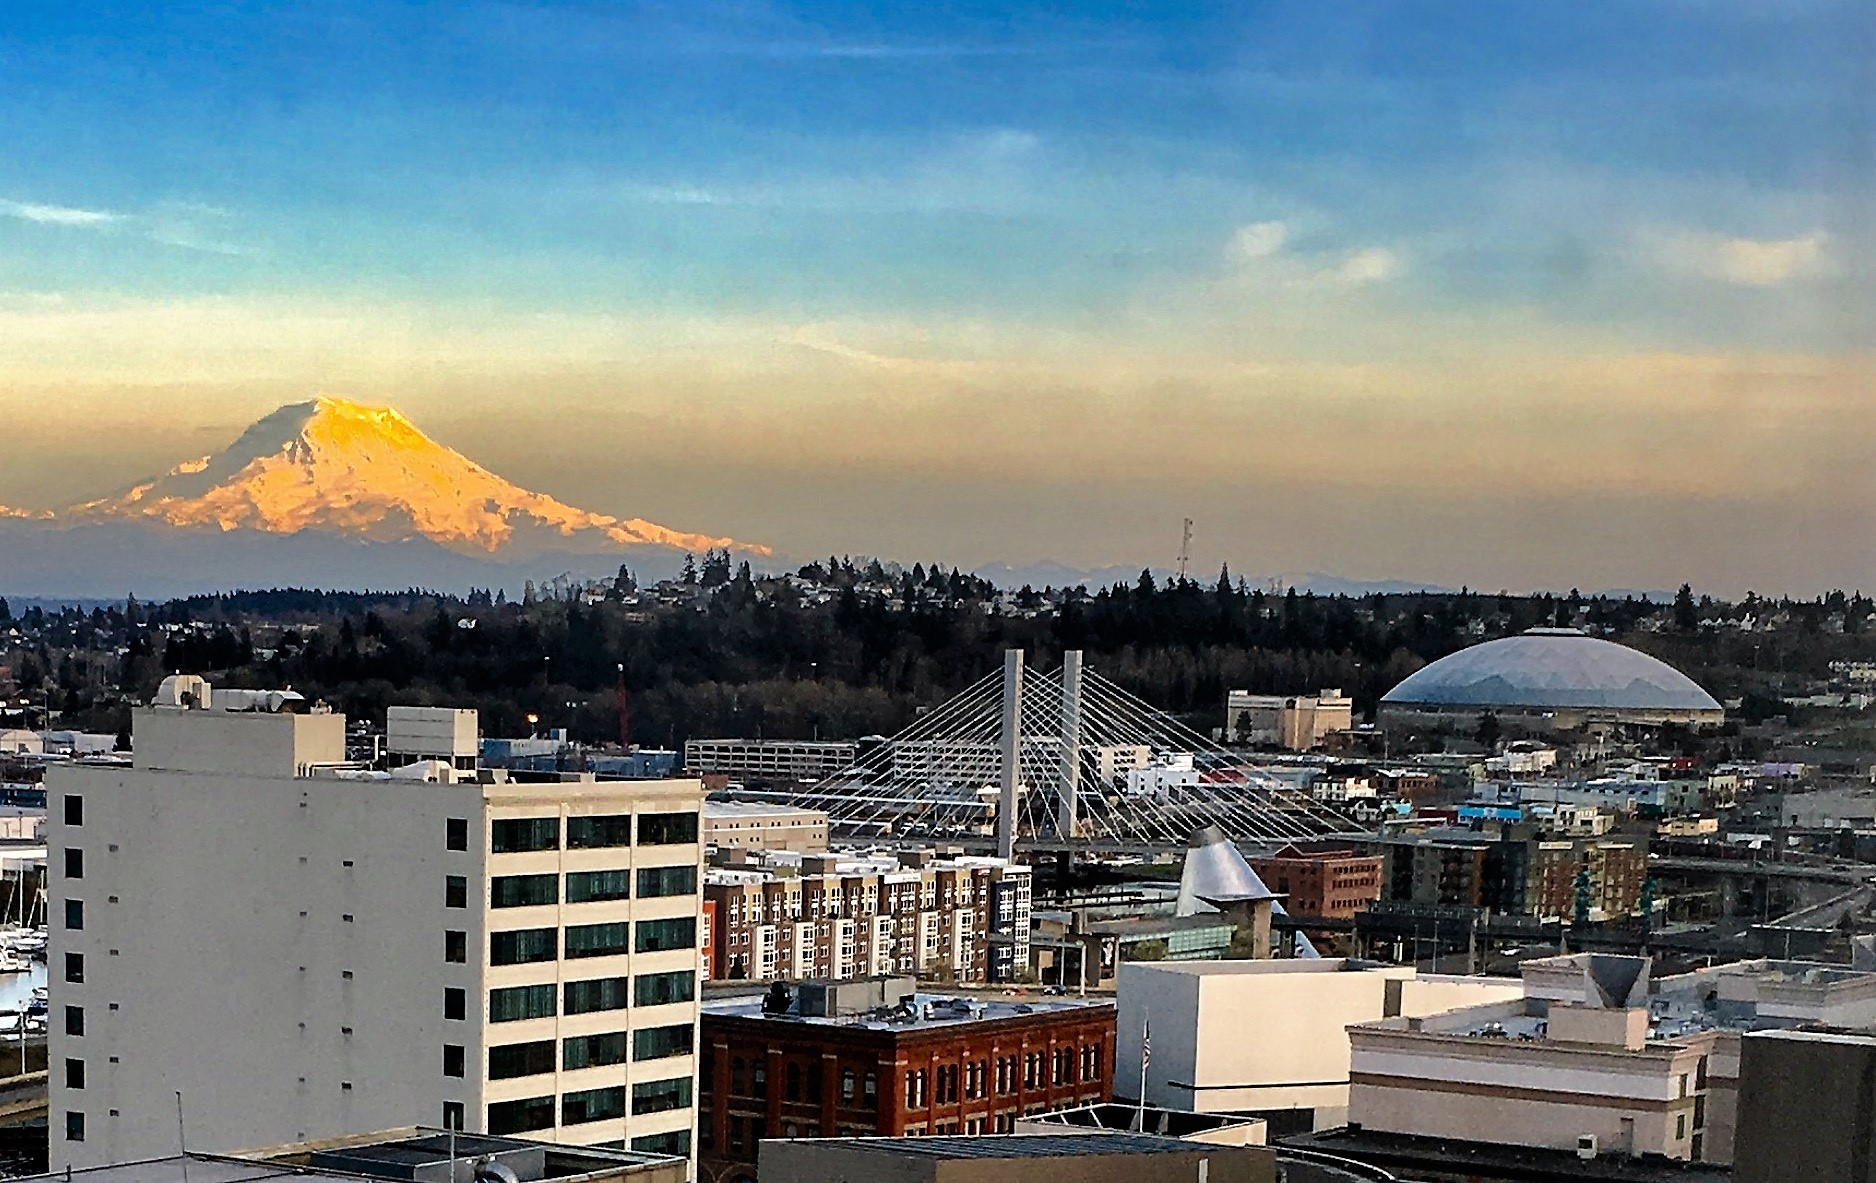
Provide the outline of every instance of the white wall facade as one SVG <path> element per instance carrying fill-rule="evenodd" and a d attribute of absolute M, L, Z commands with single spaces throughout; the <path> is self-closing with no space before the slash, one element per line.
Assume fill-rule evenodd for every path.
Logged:
<path fill-rule="evenodd" d="M 1116 1094 L 1134 1100 L 1139 1090 L 1142 1026 L 1150 1018 L 1152 1042 L 1145 1097 L 1152 1106 L 1214 1113 L 1314 1109 L 1318 1128 L 1338 1124 L 1348 1104 L 1350 1055 L 1347 1026 L 1401 1013 L 1424 1013 L 1520 996 L 1523 987 L 1516 979 L 1438 978 L 1422 980 L 1408 967 L 1353 968 L 1346 960 L 1276 960 L 1124 964 L 1119 968 Z"/>

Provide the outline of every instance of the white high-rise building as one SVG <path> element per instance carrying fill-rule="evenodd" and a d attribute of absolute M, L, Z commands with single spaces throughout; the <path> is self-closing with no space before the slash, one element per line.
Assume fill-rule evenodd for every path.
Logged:
<path fill-rule="evenodd" d="M 155 706 L 135 712 L 132 768 L 59 767 L 50 779 L 51 1163 L 81 1167 L 174 1154 L 181 1136 L 191 1152 L 219 1152 L 419 1124 L 689 1154 L 693 1138 L 697 1009 L 701 785 L 695 781 L 510 783 L 451 759 L 473 721 L 442 711 L 431 724 L 403 710 L 391 729 L 393 774 L 346 763 L 344 719 L 283 694 L 216 691 L 194 679 L 169 679 Z M 398 752 L 400 733 L 444 750 Z"/>

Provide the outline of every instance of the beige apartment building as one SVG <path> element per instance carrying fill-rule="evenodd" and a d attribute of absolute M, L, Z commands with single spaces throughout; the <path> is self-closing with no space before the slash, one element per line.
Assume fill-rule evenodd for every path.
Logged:
<path fill-rule="evenodd" d="M 697 781 L 516 783 L 472 767 L 474 722 L 400 709 L 390 719 L 391 772 L 347 762 L 344 718 L 291 696 L 217 691 L 195 679 L 170 679 L 155 705 L 135 712 L 133 767 L 58 767 L 49 779 L 51 950 L 51 1164 L 79 1168 L 173 1153 L 180 1119 L 191 1150 L 211 1153 L 419 1124 L 689 1156 L 694 1132 L 701 788 Z"/>
<path fill-rule="evenodd" d="M 1029 964 L 1031 873 L 1029 867 L 992 857 L 918 851 L 796 855 L 790 852 L 722 851 L 705 876 L 704 894 L 715 913 L 713 964 L 718 977 L 760 980 L 842 979 L 889 974 L 947 974 L 962 982 L 1008 981 Z"/>

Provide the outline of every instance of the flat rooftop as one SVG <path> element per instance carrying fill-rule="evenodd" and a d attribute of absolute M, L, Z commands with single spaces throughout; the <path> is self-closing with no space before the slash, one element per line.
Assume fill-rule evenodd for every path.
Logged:
<path fill-rule="evenodd" d="M 1609 1155 L 1583 1160 L 1572 1150 L 1521 1147 L 1420 1137 L 1363 1130 L 1339 1129 L 1287 1136 L 1273 1141 L 1274 1148 L 1316 1151 L 1366 1163 L 1409 1176 L 1423 1172 L 1444 1177 L 1462 1176 L 1488 1182 L 1516 1180 L 1531 1183 L 1729 1183 L 1733 1175 L 1729 1167 L 1673 1160 L 1660 1156 Z"/>
<path fill-rule="evenodd" d="M 914 1157 L 947 1160 L 980 1159 L 1024 1159 L 1042 1157 L 1092 1157 L 1097 1156 L 1219 1152 L 1219 1146 L 1170 1138 L 1114 1133 L 1070 1135 L 1032 1135 L 950 1136 L 907 1138 L 843 1138 L 807 1140 L 815 1145 L 880 1154 L 892 1157 Z"/>
<path fill-rule="evenodd" d="M 703 1000 L 700 1009 L 705 1017 L 732 1017 L 792 1024 L 879 1031 L 913 1031 L 1095 1010 L 1113 1011 L 1113 1000 L 1064 997 L 1022 997 L 916 993 L 910 998 L 915 1015 L 889 1008 L 842 1016 L 803 1016 L 795 1012 L 799 1006 L 798 994 L 787 1013 L 771 1015 L 763 1013 L 764 993 Z"/>
<path fill-rule="evenodd" d="M 512 1168 L 522 1183 L 587 1180 L 654 1172 L 662 1178 L 675 1169 L 681 1179 L 687 1162 L 683 1157 L 539 1142 L 524 1139 L 421 1129 L 413 1129 L 303 1143 L 226 1155 L 190 1154 L 41 1175 L 37 1180 L 84 1180 L 88 1183 L 177 1183 L 186 1168 L 188 1183 L 264 1183 L 269 1180 L 313 1177 L 337 1180 L 407 1180 L 448 1177 L 450 1163 L 465 1164 L 492 1158 Z"/>

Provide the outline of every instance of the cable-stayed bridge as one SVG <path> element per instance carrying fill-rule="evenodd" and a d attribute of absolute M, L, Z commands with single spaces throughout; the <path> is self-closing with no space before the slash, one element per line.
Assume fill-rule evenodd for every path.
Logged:
<path fill-rule="evenodd" d="M 1060 669 L 1039 673 L 1027 669 L 1021 651 L 1011 650 L 1001 672 L 988 675 L 885 741 L 862 751 L 849 767 L 812 785 L 790 789 L 742 790 L 738 796 L 826 810 L 835 836 L 875 843 L 953 844 L 1013 851 L 1153 851 L 1182 847 L 1194 831 L 1213 824 L 1240 844 L 1271 847 L 1360 829 L 1289 782 L 1269 774 L 1084 666 L 1080 651 L 1068 652 Z"/>

